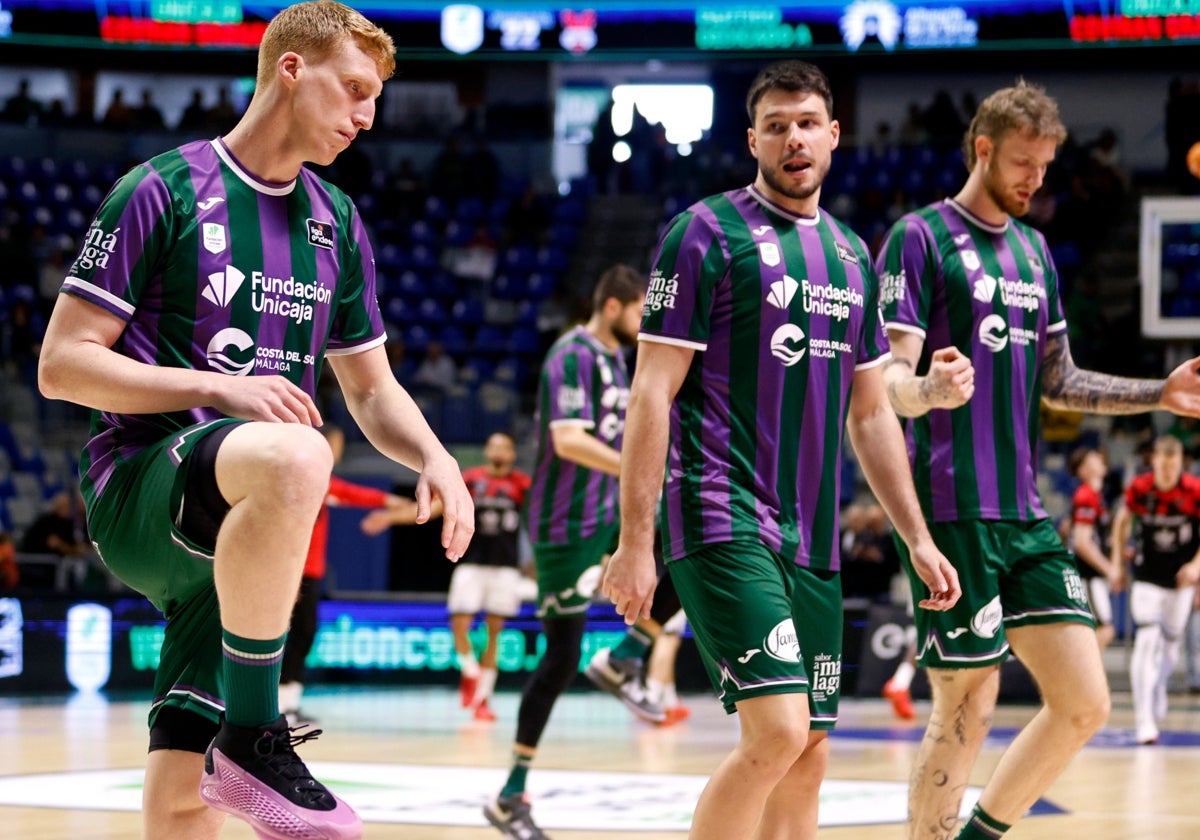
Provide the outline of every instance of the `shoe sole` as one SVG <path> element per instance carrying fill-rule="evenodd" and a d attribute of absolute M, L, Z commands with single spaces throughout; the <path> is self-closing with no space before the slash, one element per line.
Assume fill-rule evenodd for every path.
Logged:
<path fill-rule="evenodd" d="M 244 770 L 217 749 L 213 747 L 213 773 L 203 774 L 199 792 L 201 799 L 211 807 L 247 822 L 258 837 L 268 840 L 359 840 L 364 834 L 361 820 L 349 805 L 336 796 L 337 807 L 330 812 L 302 809 L 251 776 L 247 780 Z M 259 813 L 251 812 L 250 808 L 257 808 Z"/>
<path fill-rule="evenodd" d="M 662 724 L 666 719 L 665 712 L 656 716 L 650 714 L 627 697 L 620 690 L 621 684 L 612 682 L 610 677 L 600 667 L 590 664 L 585 669 L 584 674 L 594 685 L 617 699 L 636 716 L 643 721 L 656 724 Z"/>

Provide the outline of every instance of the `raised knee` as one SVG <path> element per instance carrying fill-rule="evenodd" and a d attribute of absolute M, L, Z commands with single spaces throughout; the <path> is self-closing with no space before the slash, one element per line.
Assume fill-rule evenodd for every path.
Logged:
<path fill-rule="evenodd" d="M 315 494 L 324 499 L 333 466 L 333 455 L 330 446 L 316 430 L 296 424 L 277 424 L 267 428 L 254 452 L 252 468 L 279 493 Z"/>

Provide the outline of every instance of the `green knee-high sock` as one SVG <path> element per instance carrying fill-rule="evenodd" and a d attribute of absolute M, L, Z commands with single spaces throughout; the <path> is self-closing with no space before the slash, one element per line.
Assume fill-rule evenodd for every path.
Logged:
<path fill-rule="evenodd" d="M 534 756 L 513 751 L 513 764 L 508 778 L 500 793 L 501 798 L 512 796 L 524 792 L 526 784 L 526 778 Z"/>
<path fill-rule="evenodd" d="M 636 627 L 631 627 L 616 647 L 612 649 L 611 657 L 615 659 L 643 659 L 652 644 L 653 640 L 648 633 Z"/>
<path fill-rule="evenodd" d="M 243 638 L 222 629 L 224 689 L 226 706 L 225 717 L 231 724 L 247 727 L 259 726 L 279 718 L 278 692 L 286 634 L 276 639 L 263 640 Z"/>
<path fill-rule="evenodd" d="M 1012 826 L 1002 823 L 989 815 L 977 804 L 970 814 L 965 824 L 954 840 L 999 840 Z"/>

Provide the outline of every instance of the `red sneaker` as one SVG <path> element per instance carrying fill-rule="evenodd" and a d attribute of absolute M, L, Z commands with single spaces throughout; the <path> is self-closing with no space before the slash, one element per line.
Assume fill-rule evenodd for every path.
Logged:
<path fill-rule="evenodd" d="M 473 716 L 475 720 L 490 722 L 496 720 L 496 714 L 490 707 L 485 699 L 475 708 Z"/>
<path fill-rule="evenodd" d="M 690 717 L 690 709 L 682 704 L 665 709 L 665 719 L 656 725 L 663 727 L 672 725 L 682 722 Z"/>
<path fill-rule="evenodd" d="M 885 683 L 882 692 L 883 697 L 890 700 L 895 714 L 903 720 L 912 720 L 916 718 L 915 710 L 909 689 L 899 687 L 890 680 Z"/>
<path fill-rule="evenodd" d="M 460 699 L 462 708 L 469 708 L 472 704 L 478 681 L 478 677 L 467 677 L 465 674 L 460 677 Z"/>

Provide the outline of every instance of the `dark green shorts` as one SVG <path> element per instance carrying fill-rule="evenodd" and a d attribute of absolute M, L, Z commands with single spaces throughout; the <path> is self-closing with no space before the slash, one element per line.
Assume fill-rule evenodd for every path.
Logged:
<path fill-rule="evenodd" d="M 546 617 L 577 615 L 586 612 L 599 583 L 602 559 L 614 550 L 619 532 L 619 524 L 601 526 L 594 535 L 577 543 L 565 544 L 536 543 L 533 547 L 538 588 L 538 617 Z"/>
<path fill-rule="evenodd" d="M 1089 600 L 1072 555 L 1067 552 L 1050 519 L 1030 521 L 1006 520 L 973 520 L 931 523 L 929 529 L 937 546 L 955 567 L 964 593 L 953 609 L 944 612 L 915 609 L 915 620 L 919 642 L 918 661 L 924 666 L 938 668 L 963 668 L 991 666 L 1004 660 L 1010 654 L 1005 628 L 1030 625 L 1072 622 L 1095 626 Z M 916 602 L 928 596 L 928 588 L 914 573 L 906 546 L 896 540 Z"/>
<path fill-rule="evenodd" d="M 757 541 L 710 544 L 669 564 L 669 569 L 711 681 L 728 713 L 733 713 L 740 700 L 772 694 L 808 693 L 812 729 L 829 730 L 836 724 L 840 690 L 843 620 L 840 576 L 837 572 L 815 571 L 788 561 Z"/>
<path fill-rule="evenodd" d="M 163 705 L 177 706 L 217 722 L 223 709 L 221 631 L 220 617 L 213 580 L 213 545 L 200 545 L 179 532 L 174 516 L 183 498 L 192 449 L 207 435 L 224 425 L 243 421 L 224 419 L 191 427 L 118 464 L 103 494 L 88 509 L 89 533 L 105 563 L 123 582 L 145 595 L 166 617 L 166 628 L 155 679 L 155 697 L 150 716 L 151 725 Z"/>

